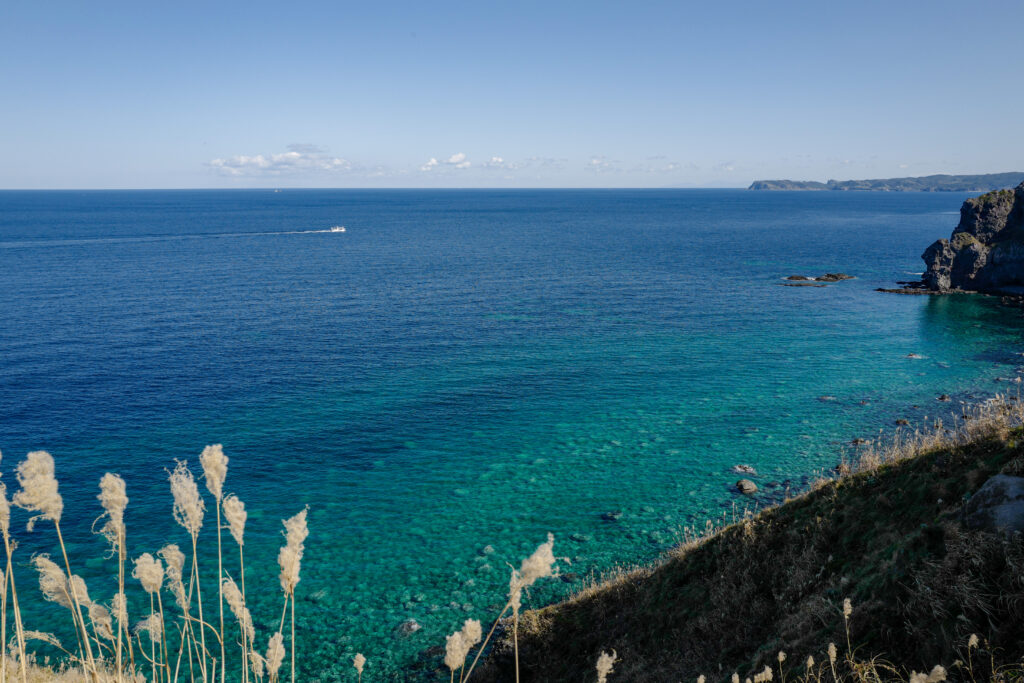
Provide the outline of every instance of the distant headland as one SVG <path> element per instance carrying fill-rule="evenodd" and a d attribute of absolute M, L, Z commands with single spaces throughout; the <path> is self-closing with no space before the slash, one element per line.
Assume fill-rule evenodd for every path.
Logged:
<path fill-rule="evenodd" d="M 773 180 L 759 180 L 752 183 L 748 189 L 754 190 L 851 191 L 914 191 L 937 192 L 987 192 L 1014 187 L 1024 181 L 1024 172 L 1009 172 L 1003 173 L 972 175 L 934 175 L 919 177 L 838 181 L 830 180 L 826 183 L 811 181 Z"/>

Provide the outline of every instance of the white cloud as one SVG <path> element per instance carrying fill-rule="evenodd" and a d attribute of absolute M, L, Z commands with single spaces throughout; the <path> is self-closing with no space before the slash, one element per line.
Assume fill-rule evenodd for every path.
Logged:
<path fill-rule="evenodd" d="M 600 173 L 607 172 L 616 171 L 618 162 L 611 160 L 604 156 L 592 156 L 586 167 L 589 170 Z"/>
<path fill-rule="evenodd" d="M 452 155 L 443 161 L 438 161 L 438 159 L 433 157 L 427 162 L 420 167 L 420 171 L 428 172 L 440 166 L 450 166 L 459 169 L 465 169 L 469 168 L 473 165 L 468 159 L 465 153 L 459 152 Z"/>
<path fill-rule="evenodd" d="M 320 148 L 312 145 L 294 144 L 288 147 L 289 151 L 275 154 L 239 155 L 227 158 L 218 158 L 207 162 L 208 166 L 224 174 L 232 176 L 272 175 L 301 175 L 313 173 L 336 173 L 352 171 L 352 164 L 348 160 L 338 157 L 332 157 Z"/>

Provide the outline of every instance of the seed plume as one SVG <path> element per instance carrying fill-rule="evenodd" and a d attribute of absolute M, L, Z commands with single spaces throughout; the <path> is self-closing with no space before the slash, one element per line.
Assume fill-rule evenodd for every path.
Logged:
<path fill-rule="evenodd" d="M 457 670 L 464 665 L 470 647 L 466 645 L 461 631 L 457 631 L 450 635 L 446 636 L 446 644 L 444 661 L 446 665 L 453 672 Z"/>
<path fill-rule="evenodd" d="M 291 594 L 300 579 L 300 570 L 301 562 L 304 551 L 304 542 L 308 535 L 307 518 L 308 507 L 283 522 L 285 527 L 286 543 L 279 552 L 278 561 L 281 570 L 280 579 L 282 590 L 287 594 Z"/>
<path fill-rule="evenodd" d="M 126 603 L 126 597 L 124 593 L 118 593 L 113 596 L 111 604 L 112 610 L 114 614 L 121 624 L 127 622 L 128 618 Z"/>
<path fill-rule="evenodd" d="M 63 510 L 63 500 L 58 491 L 58 483 L 55 477 L 55 468 L 52 456 L 47 451 L 35 451 L 29 453 L 24 461 L 17 466 L 16 474 L 18 482 L 22 489 L 15 494 L 12 501 L 15 505 L 31 512 L 40 513 L 30 519 L 27 526 L 29 531 L 33 530 L 35 522 L 39 519 L 47 519 L 59 524 Z"/>
<path fill-rule="evenodd" d="M 112 618 L 109 611 L 102 605 L 94 602 L 89 605 L 89 616 L 97 634 L 101 637 L 112 641 L 114 638 Z"/>
<path fill-rule="evenodd" d="M 63 570 L 46 555 L 42 554 L 32 558 L 32 562 L 39 573 L 39 584 L 41 592 L 47 601 L 54 602 L 68 609 L 74 609 L 68 588 L 68 582 Z"/>
<path fill-rule="evenodd" d="M 10 530 L 10 503 L 7 497 L 7 492 L 6 485 L 0 481 L 0 531 L 5 536 L 9 534 Z"/>
<path fill-rule="evenodd" d="M 596 668 L 598 676 L 598 683 L 606 683 L 608 674 L 612 673 L 614 664 L 618 659 L 616 652 L 612 650 L 611 654 L 604 652 L 601 653 L 597 661 Z"/>
<path fill-rule="evenodd" d="M 230 494 L 224 498 L 222 506 L 229 525 L 230 532 L 238 545 L 240 546 L 244 545 L 243 541 L 245 525 L 247 520 L 247 514 L 244 503 L 234 494 Z"/>
<path fill-rule="evenodd" d="M 360 677 L 363 671 L 366 662 L 366 658 L 360 653 L 357 653 L 353 660 L 353 665 L 357 672 Z"/>
<path fill-rule="evenodd" d="M 132 572 L 132 577 L 138 579 L 146 592 L 152 594 L 158 592 L 162 585 L 164 577 L 164 570 L 162 562 L 148 553 L 145 553 L 134 561 L 135 566 Z"/>
<path fill-rule="evenodd" d="M 222 588 L 225 599 L 227 601 L 232 612 L 238 621 L 245 638 L 251 642 L 255 637 L 254 627 L 251 615 L 249 609 L 245 606 L 242 594 L 237 585 L 230 577 L 225 577 L 222 581 Z"/>
<path fill-rule="evenodd" d="M 88 594 L 88 590 L 84 579 L 80 576 L 76 575 L 72 575 L 68 582 L 68 593 L 78 600 L 79 604 L 86 607 L 92 604 Z"/>
<path fill-rule="evenodd" d="M 163 630 L 163 623 L 159 613 L 152 613 L 150 616 L 136 624 L 135 629 L 135 633 L 147 632 L 150 638 L 155 642 L 159 641 Z"/>
<path fill-rule="evenodd" d="M 176 544 L 168 544 L 157 553 L 166 562 L 166 573 L 171 591 L 175 597 L 175 601 L 183 611 L 187 611 L 188 602 L 183 581 L 183 572 L 185 561 L 185 555 Z"/>
<path fill-rule="evenodd" d="M 200 456 L 200 462 L 203 469 L 207 488 L 219 502 L 222 495 L 222 488 L 227 472 L 228 457 L 223 452 L 222 444 L 213 444 L 205 447 Z"/>
<path fill-rule="evenodd" d="M 474 646 L 482 640 L 482 624 L 477 620 L 467 619 L 464 623 L 461 633 L 463 639 L 469 648 Z"/>
<path fill-rule="evenodd" d="M 266 659 L 258 653 L 254 651 L 248 652 L 252 670 L 258 679 L 261 679 L 264 675 L 265 671 Z"/>
<path fill-rule="evenodd" d="M 277 675 L 285 656 L 285 649 L 283 643 L 283 634 L 279 631 L 272 636 L 269 641 L 266 657 L 265 657 L 268 674 L 272 680 L 276 679 Z"/>
<path fill-rule="evenodd" d="M 553 548 L 554 538 L 553 534 L 549 533 L 546 542 L 537 547 L 533 554 L 523 560 L 519 570 L 513 569 L 510 580 L 510 588 L 509 597 L 514 611 L 518 612 L 521 605 L 521 594 L 523 589 L 529 587 L 538 579 L 554 575 L 558 569 L 554 567 L 555 559 L 553 555 Z"/>
<path fill-rule="evenodd" d="M 100 485 L 101 492 L 98 497 L 108 519 L 100 531 L 112 545 L 117 544 L 124 536 L 125 528 L 123 518 L 124 512 L 129 500 L 126 494 L 126 485 L 124 480 L 116 474 L 107 473 L 101 478 Z"/>
<path fill-rule="evenodd" d="M 184 461 L 178 461 L 176 466 L 169 478 L 172 493 L 174 500 L 173 514 L 176 522 L 186 529 L 195 538 L 202 526 L 205 506 L 191 472 Z"/>

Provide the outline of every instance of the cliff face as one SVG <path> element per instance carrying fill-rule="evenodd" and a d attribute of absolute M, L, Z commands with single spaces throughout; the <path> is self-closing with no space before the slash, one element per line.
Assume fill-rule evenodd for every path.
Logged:
<path fill-rule="evenodd" d="M 1024 182 L 1012 190 L 1001 190 L 966 200 L 961 209 L 961 219 L 950 239 L 940 239 L 927 248 L 922 257 L 927 267 L 923 277 L 925 285 L 933 291 L 959 290 L 992 293 L 1008 292 L 1015 288 L 1024 288 Z"/>

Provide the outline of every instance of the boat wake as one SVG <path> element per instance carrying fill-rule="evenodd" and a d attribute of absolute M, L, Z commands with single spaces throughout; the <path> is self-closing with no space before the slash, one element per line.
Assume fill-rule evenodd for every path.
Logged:
<path fill-rule="evenodd" d="M 315 234 L 345 233 L 345 226 L 335 226 L 328 229 L 296 230 L 249 232 L 212 233 L 140 236 L 108 237 L 83 238 L 79 239 L 50 239 L 10 240 L 0 242 L 0 248 L 30 248 L 61 247 L 96 244 L 107 244 L 205 239 Z"/>

